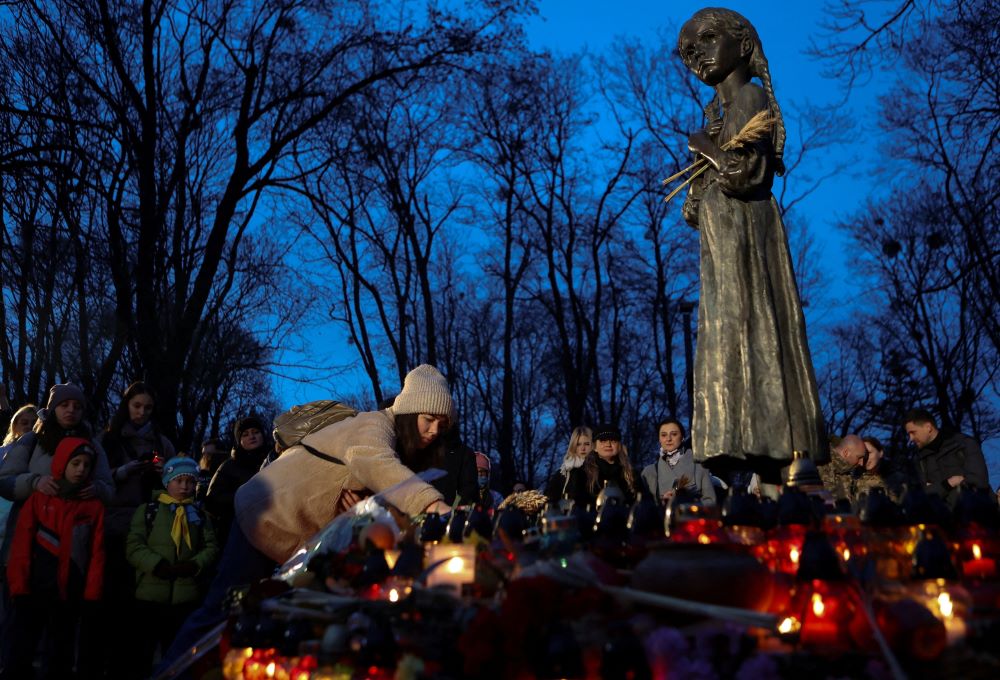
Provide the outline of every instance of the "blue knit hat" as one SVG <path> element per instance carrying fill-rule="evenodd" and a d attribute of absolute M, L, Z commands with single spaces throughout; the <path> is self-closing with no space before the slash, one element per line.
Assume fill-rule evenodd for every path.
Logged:
<path fill-rule="evenodd" d="M 172 480 L 180 476 L 187 475 L 197 478 L 199 471 L 198 465 L 194 459 L 186 457 L 175 456 L 166 462 L 163 469 L 162 482 L 165 487 Z"/>

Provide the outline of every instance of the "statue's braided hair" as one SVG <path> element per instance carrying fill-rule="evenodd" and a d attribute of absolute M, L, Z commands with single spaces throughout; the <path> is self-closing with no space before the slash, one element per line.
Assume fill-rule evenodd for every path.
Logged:
<path fill-rule="evenodd" d="M 748 37 L 753 45 L 748 66 L 750 75 L 758 77 L 762 83 L 767 97 L 769 109 L 776 122 L 772 136 L 776 161 L 775 173 L 781 176 L 784 172 L 783 154 L 785 143 L 786 133 L 782 115 L 774 94 L 768 62 L 763 50 L 760 38 L 752 24 L 740 14 L 730 9 L 709 7 L 697 11 L 687 23 L 706 19 L 738 40 Z M 703 110 L 709 123 L 720 121 L 718 95 L 716 95 Z"/>

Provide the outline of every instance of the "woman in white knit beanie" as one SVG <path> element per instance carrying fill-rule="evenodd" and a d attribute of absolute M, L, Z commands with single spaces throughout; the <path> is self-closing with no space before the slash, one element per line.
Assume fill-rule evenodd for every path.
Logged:
<path fill-rule="evenodd" d="M 443 442 L 441 436 L 455 420 L 454 408 L 446 380 L 436 368 L 427 364 L 422 364 L 411 371 L 405 378 L 403 388 L 391 407 L 396 435 L 396 450 L 402 462 L 415 472 L 431 467 L 439 467 L 443 456 Z"/>
<path fill-rule="evenodd" d="M 384 492 L 413 477 L 415 472 L 434 465 L 438 458 L 439 440 L 454 418 L 454 408 L 447 381 L 435 367 L 424 364 L 413 369 L 405 378 L 402 390 L 390 408 L 381 411 L 365 412 L 327 426 L 304 437 L 301 443 L 284 451 L 281 456 L 239 488 L 235 503 L 236 524 L 254 547 L 278 563 L 285 561 L 336 516 L 367 495 L 382 492 L 387 501 L 409 515 L 417 515 L 441 500 L 441 495 L 429 485 L 417 479 L 389 493 Z M 326 458 L 315 455 L 310 449 L 323 453 Z"/>
<path fill-rule="evenodd" d="M 414 472 L 434 465 L 438 458 L 439 438 L 455 420 L 454 406 L 446 380 L 435 367 L 424 364 L 413 369 L 405 378 L 403 388 L 391 407 L 380 411 L 363 412 L 309 434 L 238 489 L 235 504 L 236 516 L 215 578 L 201 608 L 188 619 L 164 657 L 163 668 L 186 651 L 201 635 L 225 617 L 221 606 L 228 588 L 268 577 L 276 565 L 288 560 L 314 535 L 361 498 L 378 492 L 391 505 L 412 516 L 428 510 L 444 514 L 450 511 L 437 490 L 417 477 Z"/>

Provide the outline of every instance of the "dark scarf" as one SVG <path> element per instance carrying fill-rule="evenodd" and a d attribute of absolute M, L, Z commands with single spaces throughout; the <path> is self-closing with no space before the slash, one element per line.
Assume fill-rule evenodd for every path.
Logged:
<path fill-rule="evenodd" d="M 67 499 L 75 498 L 80 489 L 82 489 L 90 480 L 85 480 L 75 484 L 70 482 L 64 478 L 61 478 L 56 481 L 58 488 L 58 495 L 60 498 Z"/>
<path fill-rule="evenodd" d="M 234 450 L 232 457 L 234 461 L 242 467 L 256 471 L 261 465 L 271 449 L 266 442 L 252 451 L 244 449 L 238 445 Z"/>
<path fill-rule="evenodd" d="M 943 430 L 939 430 L 937 436 L 925 446 L 918 450 L 918 458 L 924 458 L 940 452 L 941 447 L 945 438 L 945 434 Z"/>
<path fill-rule="evenodd" d="M 629 488 L 624 478 L 624 472 L 622 466 L 616 462 L 610 462 L 598 456 L 597 462 L 599 486 L 598 491 L 600 490 L 600 482 L 607 480 L 616 484 L 624 491 L 628 492 Z"/>

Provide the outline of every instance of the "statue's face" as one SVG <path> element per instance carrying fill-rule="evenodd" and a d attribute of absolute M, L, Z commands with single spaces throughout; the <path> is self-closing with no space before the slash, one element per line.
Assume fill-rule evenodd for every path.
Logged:
<path fill-rule="evenodd" d="M 725 80 L 740 64 L 744 63 L 744 52 L 739 39 L 707 18 L 695 18 L 686 23 L 681 31 L 679 39 L 679 52 L 686 66 L 704 83 L 710 86 L 716 86 Z"/>

